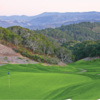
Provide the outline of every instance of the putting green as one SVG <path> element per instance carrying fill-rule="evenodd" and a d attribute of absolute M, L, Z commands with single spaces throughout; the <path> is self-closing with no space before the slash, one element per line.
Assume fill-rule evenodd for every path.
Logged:
<path fill-rule="evenodd" d="M 11 73 L 10 78 L 10 89 L 9 86 L 8 75 L 0 77 L 0 99 L 45 99 L 54 98 L 56 96 L 60 93 L 64 91 L 65 89 L 70 87 L 74 85 L 78 85 L 84 83 L 88 81 L 91 81 L 91 79 L 84 76 L 74 75 L 67 74 L 53 73 L 36 73 L 20 72 L 14 72 L 16 73 Z M 67 98 L 67 90 L 66 93 L 65 98 Z M 55 90 L 55 94 L 54 92 Z"/>

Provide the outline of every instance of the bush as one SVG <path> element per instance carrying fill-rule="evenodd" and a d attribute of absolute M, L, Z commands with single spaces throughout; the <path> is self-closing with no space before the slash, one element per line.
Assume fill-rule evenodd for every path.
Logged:
<path fill-rule="evenodd" d="M 58 64 L 59 63 L 59 59 L 52 57 L 45 56 L 39 55 L 33 55 L 33 59 L 37 61 L 46 63 L 53 64 Z"/>
<path fill-rule="evenodd" d="M 48 63 L 53 64 L 58 64 L 60 62 L 59 59 L 55 58 L 49 58 L 48 61 Z"/>

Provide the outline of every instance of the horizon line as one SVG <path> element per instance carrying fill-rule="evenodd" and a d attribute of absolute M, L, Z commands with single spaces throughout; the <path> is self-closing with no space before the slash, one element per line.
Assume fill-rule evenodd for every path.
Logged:
<path fill-rule="evenodd" d="M 1 16 L 9 16 L 7 17 L 12 16 L 30 16 L 28 17 L 36 16 L 47 13 L 60 13 L 58 14 L 63 13 L 61 14 L 66 13 L 85 13 L 92 12 L 96 13 L 96 12 L 100 13 L 100 11 L 75 11 L 77 12 L 71 11 L 73 12 L 44 12 L 34 15 L 30 15 L 20 14 L 16 15 L 18 14 L 6 15 L 0 15 Z"/>

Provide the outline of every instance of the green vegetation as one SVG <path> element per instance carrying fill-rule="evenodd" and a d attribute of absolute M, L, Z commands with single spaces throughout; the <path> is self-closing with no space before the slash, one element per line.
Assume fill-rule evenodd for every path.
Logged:
<path fill-rule="evenodd" d="M 64 99 L 80 100 L 84 99 L 91 100 L 95 100 L 100 99 L 100 91 L 99 87 L 100 83 L 100 59 L 96 59 L 87 61 L 79 60 L 88 57 L 100 57 L 100 23 L 93 23 L 85 22 L 83 23 L 75 24 L 64 26 L 58 27 L 60 28 L 50 29 L 52 28 L 46 29 L 33 31 L 26 28 L 24 28 L 17 26 L 10 27 L 6 29 L 0 27 L 0 43 L 1 43 L 10 47 L 14 49 L 14 50 L 22 55 L 39 62 L 53 64 L 52 66 L 48 65 L 36 64 L 25 64 L 27 65 L 19 64 L 17 65 L 13 64 L 9 64 L 1 66 L 0 67 L 0 98 L 1 100 L 5 99 L 7 100 L 14 99 L 22 100 L 26 99 L 39 100 L 37 99 L 44 100 L 66 100 Z M 60 61 L 67 63 L 72 63 L 65 66 L 57 66 L 54 64 L 58 64 Z M 10 73 L 10 87 L 9 89 L 8 76 L 8 70 Z M 5 57 L 4 59 L 6 60 L 9 58 Z M 18 57 L 18 59 L 23 59 L 19 57 Z M 72 64 L 73 61 L 78 61 L 73 63 Z"/>
<path fill-rule="evenodd" d="M 13 44 L 18 45 L 22 40 L 20 36 L 16 34 L 11 32 L 7 29 L 3 28 L 0 27 L 0 40 L 5 40 L 6 42 L 15 43 Z"/>
<path fill-rule="evenodd" d="M 41 30 L 31 31 L 27 29 L 19 27 L 20 26 L 9 27 L 8 29 L 13 32 L 19 35 L 23 38 L 23 42 L 24 46 L 29 48 L 30 49 L 35 53 L 42 54 L 41 56 L 36 54 L 33 57 L 36 61 L 45 62 L 56 64 L 59 62 L 57 59 L 53 62 L 52 62 L 49 60 L 51 59 L 47 60 L 45 58 L 49 58 L 47 55 L 52 56 L 55 60 L 56 57 L 60 59 L 62 61 L 67 63 L 71 63 L 73 61 L 82 59 L 86 57 L 91 57 L 100 56 L 99 52 L 100 44 L 99 46 L 100 32 L 97 30 L 96 30 L 99 26 L 100 28 L 100 23 L 96 23 L 84 22 L 83 23 L 75 24 L 64 26 L 62 26 L 58 28 L 53 29 L 51 28 Z M 24 55 L 31 58 L 30 55 L 33 55 L 27 52 L 27 50 L 22 50 L 22 47 L 20 51 L 18 48 L 18 52 L 20 52 L 21 50 L 23 55 Z M 44 57 L 44 53 L 47 56 Z M 45 35 L 46 37 L 43 36 Z"/>
<path fill-rule="evenodd" d="M 84 22 L 83 23 L 68 25 L 53 29 L 51 28 L 41 30 L 37 30 L 33 31 L 26 28 L 23 28 L 19 26 L 13 26 L 6 29 L 4 28 L 0 28 L 0 42 L 3 44 L 5 44 L 12 47 L 15 51 L 21 53 L 22 55 L 39 62 L 41 62 L 53 64 L 57 64 L 62 61 L 63 62 L 67 63 L 71 63 L 74 61 L 82 59 L 86 57 L 93 57 L 100 56 L 100 52 L 99 54 L 100 48 L 100 30 L 99 32 L 100 23 L 96 23 Z M 11 45 L 8 45 L 9 44 Z"/>
<path fill-rule="evenodd" d="M 38 30 L 34 31 L 37 33 L 43 34 L 49 38 L 49 40 L 54 42 L 55 41 L 59 43 L 62 43 L 68 41 L 73 40 L 73 39 L 70 35 L 66 33 L 61 31 L 62 30 L 49 28 L 48 29 Z"/>
<path fill-rule="evenodd" d="M 88 57 L 99 57 L 100 55 L 100 40 L 96 41 L 92 41 L 88 40 L 88 41 L 79 42 L 75 41 L 72 41 L 64 43 L 63 44 L 62 46 L 66 47 L 67 49 L 71 50 L 74 57 L 74 60 L 78 60 Z"/>
<path fill-rule="evenodd" d="M 73 54 L 75 58 L 75 60 L 79 60 L 87 57 L 99 57 L 100 55 L 100 40 L 98 41 L 84 41 L 80 43 L 74 44 L 75 45 L 71 47 L 68 49 L 72 50 Z"/>
<path fill-rule="evenodd" d="M 51 41 L 54 40 L 57 42 L 62 43 L 60 44 L 74 40 L 77 41 L 94 40 L 93 41 L 100 39 L 100 34 L 99 36 L 100 32 L 99 30 L 99 32 L 94 30 L 97 30 L 94 28 L 99 27 L 100 29 L 100 23 L 94 23 L 86 22 L 82 22 L 84 23 L 74 24 L 70 25 L 62 26 L 58 28 L 53 29 L 51 28 L 40 30 L 36 30 L 35 32 L 43 34 L 48 37 L 49 37 L 49 38 Z"/>
<path fill-rule="evenodd" d="M 4 44 L 5 45 L 9 46 L 15 50 L 17 52 L 21 53 L 22 55 L 37 61 L 42 62 L 53 64 L 57 64 L 61 61 L 63 61 L 67 63 L 69 63 L 73 60 L 71 59 L 72 53 L 70 51 L 65 48 L 62 48 L 60 45 L 56 44 L 58 43 L 54 44 L 50 41 L 49 41 L 47 37 L 41 34 L 37 34 L 33 31 L 30 30 L 26 28 L 23 28 L 19 26 L 14 26 L 12 27 L 7 28 L 9 29 L 1 28 L 0 26 L 0 43 Z M 64 52 L 61 52 L 62 51 Z M 64 56 L 61 56 L 62 55 Z"/>
<path fill-rule="evenodd" d="M 55 42 L 59 43 L 62 47 L 68 48 L 66 49 L 71 51 L 69 52 L 73 52 L 72 53 L 71 59 L 74 61 L 82 59 L 88 57 L 95 57 L 100 56 L 100 23 L 95 23 L 85 22 L 81 22 L 83 23 L 69 25 L 63 26 L 62 26 L 58 28 L 53 29 L 51 28 L 40 30 L 36 30 L 35 32 L 42 34 L 48 37 L 51 42 L 57 41 Z M 61 59 L 60 56 L 59 58 Z"/>
<path fill-rule="evenodd" d="M 63 100 L 67 99 L 78 100 L 84 99 L 85 100 L 96 100 L 100 98 L 100 91 L 99 87 L 100 83 L 100 59 L 94 59 L 96 60 L 85 61 L 81 60 L 77 62 L 70 64 L 64 67 L 54 66 L 44 66 L 40 64 L 28 64 L 24 65 L 18 64 L 20 65 L 9 64 L 1 66 L 0 67 L 0 99 L 7 99 L 5 100 L 14 99 L 31 99 L 38 100 L 38 99 L 42 100 L 46 99 L 51 100 Z M 8 78 L 8 70 L 10 73 L 10 87 L 9 89 Z"/>

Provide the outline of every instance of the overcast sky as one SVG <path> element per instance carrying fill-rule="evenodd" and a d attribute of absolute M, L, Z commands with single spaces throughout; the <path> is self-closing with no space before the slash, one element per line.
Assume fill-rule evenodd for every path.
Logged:
<path fill-rule="evenodd" d="M 0 0 L 0 15 L 28 15 L 30 16 L 39 14 L 45 12 L 80 12 L 95 11 L 99 11 L 100 13 L 100 0 Z"/>

